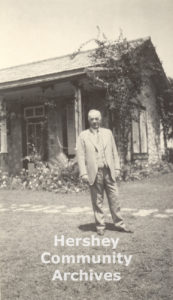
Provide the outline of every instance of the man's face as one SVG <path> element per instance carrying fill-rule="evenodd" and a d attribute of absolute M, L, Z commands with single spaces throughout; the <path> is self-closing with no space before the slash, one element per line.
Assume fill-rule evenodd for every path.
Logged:
<path fill-rule="evenodd" d="M 99 128 L 101 123 L 101 119 L 100 114 L 96 113 L 94 113 L 90 115 L 89 120 L 90 127 L 94 129 L 98 129 Z"/>

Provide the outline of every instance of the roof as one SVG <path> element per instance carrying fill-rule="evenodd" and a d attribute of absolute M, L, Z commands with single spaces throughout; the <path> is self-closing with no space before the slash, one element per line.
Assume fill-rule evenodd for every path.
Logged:
<path fill-rule="evenodd" d="M 74 76 L 75 74 L 79 74 L 84 73 L 85 68 L 90 67 L 94 65 L 91 55 L 95 50 L 90 50 L 79 52 L 76 56 L 68 55 L 63 56 L 44 60 L 12 67 L 6 68 L 0 70 L 0 89 L 11 88 L 16 86 L 20 86 L 25 85 L 46 81 L 53 80 L 70 76 Z M 135 47 L 147 40 L 150 38 L 146 38 L 144 39 L 140 39 L 132 41 L 131 42 Z"/>

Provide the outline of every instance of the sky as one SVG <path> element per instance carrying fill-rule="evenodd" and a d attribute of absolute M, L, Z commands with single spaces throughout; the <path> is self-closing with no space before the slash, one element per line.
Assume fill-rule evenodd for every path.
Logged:
<path fill-rule="evenodd" d="M 167 76 L 173 77 L 173 0 L 0 0 L 0 69 L 8 67 L 72 53 L 77 50 L 82 43 L 97 36 L 97 25 L 104 32 L 109 39 L 113 40 L 117 39 L 121 28 L 124 36 L 129 40 L 150 36 L 159 57 L 162 63 Z M 96 46 L 92 43 L 82 49 L 84 50 Z"/>

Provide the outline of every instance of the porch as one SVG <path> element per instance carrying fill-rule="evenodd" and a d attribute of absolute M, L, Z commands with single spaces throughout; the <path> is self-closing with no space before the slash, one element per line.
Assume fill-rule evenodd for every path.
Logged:
<path fill-rule="evenodd" d="M 0 166 L 1 170 L 8 172 L 10 174 L 18 174 L 22 168 L 28 168 L 28 161 L 32 161 L 33 155 L 38 155 L 42 161 L 47 162 L 56 156 L 61 150 L 66 154 L 68 158 L 73 158 L 75 154 L 76 139 L 81 131 L 88 127 L 87 115 L 89 108 L 96 108 L 101 110 L 103 114 L 103 125 L 109 127 L 107 113 L 103 109 L 104 105 L 104 92 L 100 90 L 95 90 L 88 87 L 82 88 L 79 80 L 74 82 L 66 80 L 66 81 L 48 83 L 39 85 L 24 87 L 18 87 L 17 89 L 7 90 L 0 99 L 1 123 Z"/>

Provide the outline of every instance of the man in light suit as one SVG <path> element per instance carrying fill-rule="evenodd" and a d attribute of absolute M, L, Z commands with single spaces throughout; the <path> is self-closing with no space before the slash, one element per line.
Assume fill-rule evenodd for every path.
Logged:
<path fill-rule="evenodd" d="M 88 114 L 88 120 L 90 125 L 89 129 L 83 131 L 79 136 L 77 142 L 77 158 L 79 167 L 80 175 L 83 181 L 89 183 L 92 202 L 96 225 L 97 232 L 99 235 L 103 235 L 105 230 L 105 224 L 103 208 L 103 203 L 104 189 L 106 193 L 115 229 L 121 231 L 130 232 L 125 225 L 123 221 L 122 217 L 120 213 L 120 207 L 118 199 L 118 190 L 116 182 L 116 178 L 120 171 L 120 164 L 117 150 L 113 136 L 111 130 L 104 128 L 100 128 L 101 120 L 101 115 L 100 111 L 96 110 L 90 110 Z"/>

